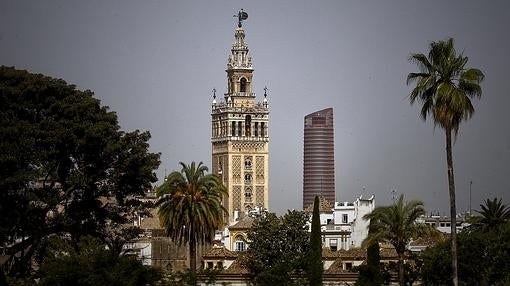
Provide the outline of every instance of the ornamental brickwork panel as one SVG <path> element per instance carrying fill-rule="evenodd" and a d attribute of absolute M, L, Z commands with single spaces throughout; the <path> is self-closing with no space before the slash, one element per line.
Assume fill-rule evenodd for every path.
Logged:
<path fill-rule="evenodd" d="M 233 192 L 232 197 L 234 211 L 236 209 L 241 210 L 241 186 L 233 186 Z"/>
<path fill-rule="evenodd" d="M 256 186 L 255 202 L 257 206 L 263 206 L 264 204 L 264 186 Z"/>
<path fill-rule="evenodd" d="M 256 156 L 256 184 L 264 184 L 264 156 Z"/>
<path fill-rule="evenodd" d="M 241 182 L 241 156 L 239 155 L 234 155 L 236 156 L 232 156 L 232 179 L 234 184 L 240 184 Z"/>

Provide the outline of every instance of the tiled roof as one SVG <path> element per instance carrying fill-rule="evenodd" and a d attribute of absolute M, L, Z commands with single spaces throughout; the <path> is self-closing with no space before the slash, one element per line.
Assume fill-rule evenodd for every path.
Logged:
<path fill-rule="evenodd" d="M 384 259 L 398 258 L 398 255 L 394 247 L 392 246 L 381 246 L 380 249 L 380 256 L 383 260 Z"/>
<path fill-rule="evenodd" d="M 334 263 L 325 271 L 323 272 L 326 274 L 334 274 L 346 272 L 347 271 L 343 270 L 343 261 L 339 258 L 334 261 Z"/>
<path fill-rule="evenodd" d="M 223 246 L 213 246 L 208 252 L 202 256 L 205 258 L 221 258 L 226 259 L 228 258 L 233 259 L 237 258 L 237 254 L 227 249 Z"/>
<path fill-rule="evenodd" d="M 334 259 L 338 258 L 349 259 L 354 259 L 358 260 L 365 259 L 366 257 L 366 251 L 365 249 L 357 248 L 352 248 L 348 250 L 341 249 L 337 251 L 333 251 L 328 248 L 323 248 L 322 251 L 322 257 L 325 259 Z"/>
<path fill-rule="evenodd" d="M 247 266 L 246 256 L 240 255 L 230 266 L 230 267 L 224 270 L 223 273 L 228 274 L 249 274 L 250 272 Z"/>
<path fill-rule="evenodd" d="M 249 229 L 252 227 L 254 220 L 253 218 L 246 216 L 242 218 L 234 225 L 227 227 L 232 230 L 239 229 Z"/>

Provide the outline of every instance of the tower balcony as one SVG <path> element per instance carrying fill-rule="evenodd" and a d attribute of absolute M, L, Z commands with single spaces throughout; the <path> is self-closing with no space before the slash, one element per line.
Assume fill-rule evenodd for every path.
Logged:
<path fill-rule="evenodd" d="M 256 95 L 255 93 L 245 92 L 233 92 L 235 93 L 231 93 L 230 96 L 235 97 L 255 97 Z"/>
<path fill-rule="evenodd" d="M 260 136 L 221 136 L 217 137 L 212 137 L 211 140 L 214 144 L 214 142 L 233 141 L 242 141 L 261 142 L 268 142 L 269 140 L 269 138 L 265 136 L 264 137 Z"/>

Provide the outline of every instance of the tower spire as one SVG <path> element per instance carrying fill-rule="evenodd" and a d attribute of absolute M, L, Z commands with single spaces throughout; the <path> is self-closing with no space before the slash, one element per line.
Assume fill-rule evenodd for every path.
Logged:
<path fill-rule="evenodd" d="M 267 104 L 267 89 L 265 89 L 264 102 L 257 102 L 253 84 L 253 75 L 254 71 L 249 53 L 248 45 L 245 41 L 245 32 L 241 22 L 248 18 L 248 14 L 241 9 L 238 14 L 238 24 L 234 33 L 235 39 L 232 45 L 226 69 L 227 77 L 227 90 L 224 95 L 225 100 L 213 106 L 211 114 L 212 173 L 218 175 L 228 191 L 228 196 L 223 198 L 223 205 L 228 211 L 228 222 L 233 222 L 239 214 L 247 213 L 257 207 L 268 209 L 269 191 L 269 174 L 268 170 L 269 164 L 269 136 L 268 132 L 269 124 L 269 112 Z"/>

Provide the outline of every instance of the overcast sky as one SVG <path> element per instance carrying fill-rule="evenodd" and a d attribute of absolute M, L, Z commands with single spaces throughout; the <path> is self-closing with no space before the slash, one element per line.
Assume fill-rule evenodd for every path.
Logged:
<path fill-rule="evenodd" d="M 162 163 L 157 176 L 179 169 L 178 162 L 202 161 L 209 166 L 211 161 L 210 125 L 210 107 L 213 87 L 222 95 L 226 90 L 226 65 L 236 26 L 234 15 L 241 7 L 250 15 L 244 26 L 255 70 L 254 85 L 258 100 L 262 100 L 263 88 L 267 85 L 270 110 L 270 209 L 279 213 L 291 208 L 300 209 L 302 201 L 303 120 L 306 114 L 328 107 L 334 107 L 336 194 L 338 201 L 352 201 L 359 195 L 376 194 L 376 205 L 390 204 L 393 190 L 409 199 L 422 199 L 429 211 L 448 214 L 448 198 L 444 131 L 419 118 L 419 105 L 410 106 L 407 96 L 412 88 L 404 83 L 407 75 L 418 68 L 407 60 L 412 52 L 427 53 L 430 42 L 453 37 L 458 51 L 469 57 L 468 67 L 477 67 L 485 73 L 482 100 L 474 100 L 476 112 L 470 121 L 462 124 L 454 149 L 454 158 L 457 192 L 457 209 L 462 212 L 469 208 L 469 182 L 472 181 L 472 206 L 476 210 L 483 199 L 498 196 L 510 204 L 510 98 L 507 75 L 510 64 L 510 1 L 172 1 L 40 1 L 0 0 L 0 64 L 64 79 L 82 89 L 91 89 L 101 101 L 117 113 L 124 130 L 148 130 L 152 133 L 151 151 L 161 152 Z"/>

